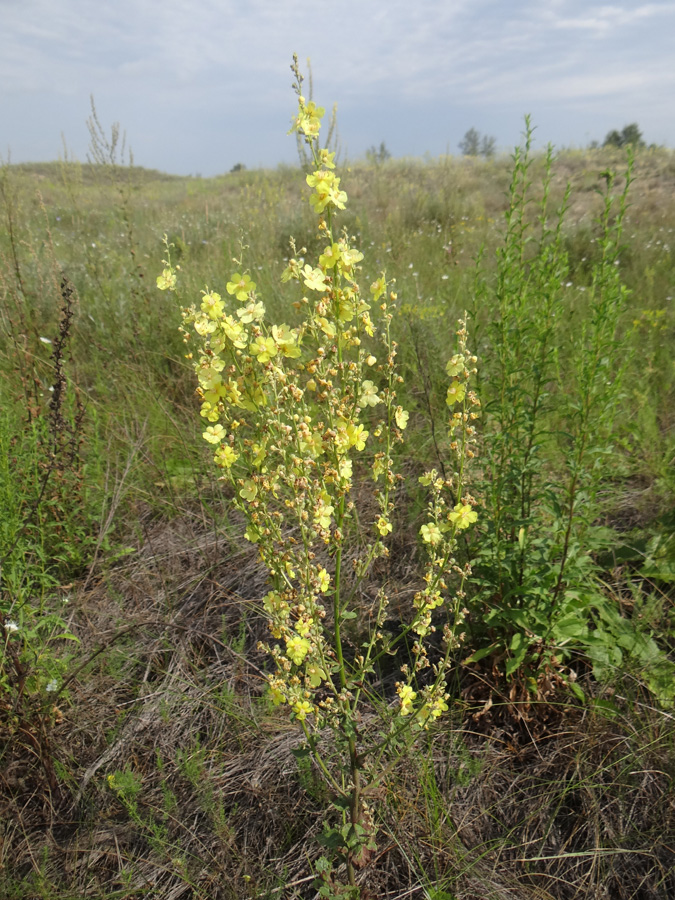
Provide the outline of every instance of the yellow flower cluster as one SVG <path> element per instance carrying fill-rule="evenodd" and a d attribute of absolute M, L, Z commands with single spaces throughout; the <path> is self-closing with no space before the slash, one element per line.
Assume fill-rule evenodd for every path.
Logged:
<path fill-rule="evenodd" d="M 224 292 L 206 288 L 197 302 L 183 309 L 183 335 L 197 378 L 204 439 L 210 447 L 233 502 L 246 520 L 245 538 L 253 544 L 268 572 L 270 589 L 262 602 L 272 640 L 264 646 L 276 662 L 276 671 L 267 679 L 271 702 L 286 705 L 304 728 L 355 720 L 360 686 L 378 653 L 387 602 L 385 590 L 379 591 L 372 635 L 350 671 L 342 652 L 341 631 L 344 621 L 355 616 L 344 604 L 346 575 L 341 560 L 356 517 L 352 488 L 355 473 L 368 464 L 376 503 L 366 541 L 359 535 L 351 560 L 356 578 L 362 578 L 377 557 L 385 554 L 393 528 L 394 446 L 408 425 L 409 414 L 396 400 L 396 345 L 389 332 L 396 295 L 383 274 L 363 293 L 358 279 L 363 255 L 346 232 L 335 233 L 332 219 L 348 200 L 335 171 L 334 154 L 318 146 L 323 109 L 300 95 L 293 130 L 304 137 L 315 165 L 306 179 L 321 241 L 315 260 L 294 245 L 280 281 L 298 296 L 289 307 L 288 323 L 270 322 L 265 303 L 242 259 L 236 259 Z M 399 713 L 417 727 L 428 727 L 446 708 L 442 666 L 433 685 L 420 691 L 411 683 L 417 672 L 429 665 L 423 640 L 434 630 L 434 611 L 449 601 L 444 574 L 457 568 L 452 553 L 458 533 L 477 521 L 472 499 L 462 493 L 462 463 L 471 453 L 474 396 L 467 386 L 475 359 L 467 352 L 464 330 L 459 332 L 458 352 L 448 362 L 451 437 L 460 434 L 459 471 L 446 482 L 433 472 L 426 477 L 433 497 L 421 535 L 429 554 L 424 587 L 414 596 L 415 616 L 409 628 L 414 636 L 414 669 L 398 687 Z M 157 283 L 161 290 L 178 290 L 177 267 L 172 266 L 167 243 L 167 259 Z M 372 351 L 375 340 L 382 342 L 376 356 Z"/>
<path fill-rule="evenodd" d="M 334 236 L 331 216 L 348 202 L 335 171 L 334 154 L 317 146 L 323 109 L 300 95 L 293 129 L 305 137 L 316 166 L 307 177 L 311 207 L 319 217 L 318 230 L 323 242 L 314 264 L 295 248 L 281 277 L 282 284 L 296 285 L 302 298 L 293 305 L 305 315 L 299 323 L 270 323 L 258 286 L 239 259 L 223 291 L 205 288 L 198 303 L 183 309 L 183 335 L 197 375 L 204 440 L 213 447 L 214 460 L 232 491 L 233 501 L 246 516 L 246 538 L 257 546 L 274 587 L 263 603 L 275 645 L 268 648 L 277 661 L 277 672 L 270 680 L 270 695 L 275 702 L 286 702 L 300 721 L 329 714 L 332 705 L 348 702 L 329 674 L 343 665 L 339 653 L 325 637 L 322 622 L 328 613 L 321 602 L 324 597 L 340 608 L 332 576 L 326 567 L 310 562 L 327 546 L 333 559 L 344 543 L 344 520 L 352 505 L 350 494 L 355 466 L 371 439 L 383 447 L 375 456 L 379 513 L 374 519 L 372 540 L 363 547 L 364 567 L 385 550 L 382 542 L 392 531 L 389 494 L 393 481 L 389 428 L 405 429 L 409 413 L 395 404 L 394 345 L 386 340 L 384 365 L 364 347 L 375 334 L 372 303 L 378 315 L 384 312 L 384 330 L 388 336 L 387 281 L 382 275 L 364 296 L 357 280 L 362 256 L 345 231 Z M 168 244 L 166 262 L 157 286 L 164 290 L 177 290 L 177 267 L 172 267 Z M 367 422 L 375 409 L 385 411 L 373 438 Z M 314 695 L 319 689 L 334 695 L 318 703 Z"/>

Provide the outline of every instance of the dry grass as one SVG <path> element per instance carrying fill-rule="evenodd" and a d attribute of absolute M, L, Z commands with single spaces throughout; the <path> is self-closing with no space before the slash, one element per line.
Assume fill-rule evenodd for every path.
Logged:
<path fill-rule="evenodd" d="M 153 897 L 171 900 L 270 897 L 315 898 L 311 864 L 316 859 L 326 794 L 318 778 L 291 753 L 301 744 L 299 731 L 261 696 L 265 656 L 255 648 L 267 629 L 255 606 L 265 587 L 254 549 L 237 540 L 238 527 L 214 532 L 196 508 L 168 521 L 139 517 L 143 539 L 132 561 L 93 576 L 86 591 L 73 598 L 73 626 L 91 660 L 74 678 L 49 744 L 61 782 L 57 792 L 49 792 L 40 763 L 18 735 L 3 737 L 1 886 L 7 898 Z M 492 707 L 459 700 L 452 720 L 388 779 L 386 804 L 379 805 L 378 854 L 360 874 L 364 898 L 453 897 L 463 900 L 577 899 L 662 900 L 675 895 L 675 756 L 672 715 L 657 712 L 644 697 L 615 702 L 606 715 L 547 704 L 545 715 L 535 707 L 519 717 L 495 693 Z M 139 782 L 131 810 L 108 785 L 107 775 L 132 772 Z M 464 697 L 475 694 L 465 676 Z M 402 547 L 396 574 L 404 574 Z"/>

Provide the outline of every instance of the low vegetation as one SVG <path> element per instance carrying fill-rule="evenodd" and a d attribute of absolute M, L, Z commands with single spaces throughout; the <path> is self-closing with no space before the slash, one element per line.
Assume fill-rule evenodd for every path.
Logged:
<path fill-rule="evenodd" d="M 664 900 L 675 893 L 675 420 L 674 156 L 632 141 L 588 151 L 533 152 L 530 122 L 514 156 L 392 160 L 383 144 L 362 163 L 339 166 L 320 140 L 323 110 L 306 100 L 295 68 L 302 167 L 235 171 L 215 179 L 173 178 L 131 166 L 116 127 L 108 137 L 93 113 L 91 162 L 3 167 L 0 179 L 0 836 L 0 896 L 15 900 L 89 898 L 360 898 Z"/>

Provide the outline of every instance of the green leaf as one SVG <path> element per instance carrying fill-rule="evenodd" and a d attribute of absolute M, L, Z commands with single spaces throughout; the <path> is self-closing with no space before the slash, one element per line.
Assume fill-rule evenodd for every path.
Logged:
<path fill-rule="evenodd" d="M 581 640 L 588 638 L 588 627 L 585 621 L 576 613 L 561 617 L 555 624 L 552 630 L 553 637 L 557 641 Z"/>
<path fill-rule="evenodd" d="M 521 632 L 517 632 L 513 634 L 510 644 L 510 650 L 517 652 L 522 648 L 526 641 L 524 636 Z"/>
<path fill-rule="evenodd" d="M 307 758 L 311 756 L 311 751 L 308 747 L 301 748 L 291 749 L 291 754 L 297 759 L 302 759 Z"/>
<path fill-rule="evenodd" d="M 320 844 L 330 850 L 337 850 L 346 846 L 346 842 L 340 832 L 337 829 L 333 828 L 319 835 L 317 839 Z"/>
<path fill-rule="evenodd" d="M 478 662 L 500 648 L 500 643 L 494 643 L 486 647 L 482 648 L 474 652 L 470 656 L 463 660 L 463 664 L 467 665 L 474 662 Z"/>
<path fill-rule="evenodd" d="M 522 641 L 518 643 L 518 647 L 513 657 L 507 660 L 505 667 L 505 673 L 507 677 L 511 675 L 521 666 L 525 659 L 528 650 L 529 642 L 524 639 L 523 635 L 519 635 Z M 514 635 L 511 643 L 513 644 L 515 639 L 518 635 Z"/>
<path fill-rule="evenodd" d="M 586 694 L 579 685 L 575 682 L 569 681 L 568 686 L 571 692 L 580 702 L 585 703 L 586 701 Z"/>
<path fill-rule="evenodd" d="M 675 533 L 666 535 L 658 535 L 648 543 L 645 562 L 640 571 L 641 576 L 667 582 L 675 582 Z"/>

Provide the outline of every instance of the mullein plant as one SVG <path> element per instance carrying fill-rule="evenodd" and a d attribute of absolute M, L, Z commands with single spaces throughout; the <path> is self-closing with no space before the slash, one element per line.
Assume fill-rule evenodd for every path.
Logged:
<path fill-rule="evenodd" d="M 292 67 L 299 107 L 291 129 L 303 138 L 314 164 L 306 179 L 323 249 L 316 261 L 308 262 L 291 240 L 292 255 L 280 279 L 293 295 L 297 325 L 268 323 L 264 304 L 241 258 L 223 293 L 206 288 L 199 304 L 183 309 L 183 333 L 198 379 L 205 440 L 212 446 L 215 460 L 246 523 L 245 538 L 256 545 L 271 588 L 262 601 L 271 636 L 264 646 L 274 663 L 267 684 L 272 702 L 285 705 L 306 736 L 305 753 L 312 756 L 339 811 L 337 827 L 327 829 L 323 841 L 347 867 L 347 893 L 357 896 L 356 870 L 366 863 L 375 847 L 371 805 L 396 758 L 448 709 L 447 676 L 463 628 L 465 580 L 470 570 L 455 559 L 458 534 L 475 523 L 474 500 L 463 490 L 465 464 L 473 455 L 478 401 L 470 386 L 476 360 L 467 349 L 466 323 L 458 325 L 456 352 L 447 364 L 450 443 L 455 457 L 454 473 L 445 480 L 432 470 L 421 477 L 431 496 L 419 537 L 428 554 L 407 622 L 392 636 L 384 627 L 389 602 L 385 586 L 379 588 L 372 609 L 357 608 L 354 599 L 377 559 L 388 555 L 387 545 L 395 524 L 395 446 L 403 442 L 409 414 L 397 402 L 397 350 L 389 332 L 397 300 L 383 273 L 364 291 L 358 281 L 363 255 L 334 221 L 349 199 L 335 170 L 334 155 L 320 145 L 319 135 L 324 109 L 305 99 L 296 58 Z M 401 642 L 411 647 L 394 686 L 376 678 L 385 655 L 394 655 Z M 167 242 L 165 268 L 157 280 L 159 289 L 175 290 L 179 276 Z M 443 635 L 441 650 L 429 659 L 429 638 L 438 626 Z M 331 863 L 323 859 L 319 867 L 326 892 L 332 882 Z M 363 481 L 372 482 L 376 504 L 363 504 Z M 328 730 L 335 737 L 328 752 L 318 740 Z"/>

